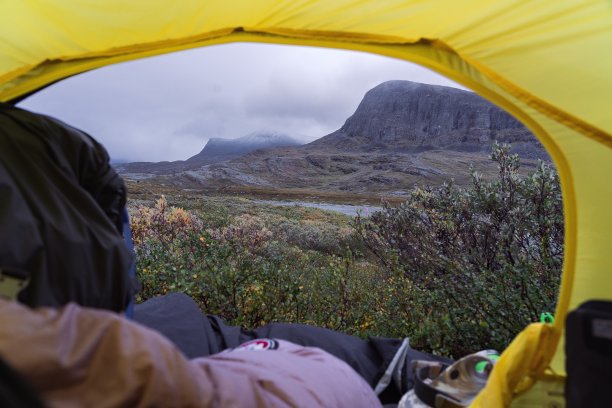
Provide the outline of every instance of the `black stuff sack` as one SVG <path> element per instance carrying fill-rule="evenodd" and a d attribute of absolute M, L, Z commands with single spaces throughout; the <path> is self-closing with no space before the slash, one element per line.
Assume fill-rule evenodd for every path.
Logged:
<path fill-rule="evenodd" d="M 586 302 L 570 313 L 566 320 L 566 368 L 567 374 L 565 391 L 567 407 L 612 407 L 612 396 L 610 392 L 610 384 L 612 384 L 612 302 L 595 300 Z"/>
<path fill-rule="evenodd" d="M 90 136 L 55 119 L 0 103 L 0 241 L 0 274 L 26 279 L 27 284 L 18 294 L 18 300 L 32 307 L 41 306 L 57 307 L 73 301 L 83 306 L 120 311 L 125 309 L 133 295 L 136 284 L 128 275 L 132 257 L 123 240 L 121 213 L 126 201 L 126 190 L 123 181 L 110 166 L 107 151 Z"/>

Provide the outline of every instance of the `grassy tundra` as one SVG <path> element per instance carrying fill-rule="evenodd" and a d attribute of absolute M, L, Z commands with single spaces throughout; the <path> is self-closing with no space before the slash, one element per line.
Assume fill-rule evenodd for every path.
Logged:
<path fill-rule="evenodd" d="M 367 217 L 351 218 L 342 214 L 301 207 L 278 207 L 258 203 L 251 198 L 337 201 L 346 200 L 346 195 L 305 190 L 279 191 L 238 187 L 214 192 L 180 190 L 143 182 L 130 184 L 130 207 L 137 258 L 137 272 L 143 286 L 138 301 L 171 291 L 184 291 L 194 298 L 206 313 L 220 315 L 233 324 L 253 327 L 273 321 L 309 323 L 360 336 L 410 336 L 412 346 L 456 357 L 484 348 L 503 349 L 520 329 L 539 318 L 540 313 L 554 310 L 563 254 L 563 219 L 559 184 L 556 172 L 544 163 L 528 176 L 519 175 L 519 158 L 509 154 L 507 147 L 495 146 L 492 156 L 499 169 L 497 178 L 486 181 L 473 172 L 471 187 L 463 188 L 452 186 L 414 188 L 402 198 L 351 196 L 354 203 L 384 205 L 383 209 Z"/>

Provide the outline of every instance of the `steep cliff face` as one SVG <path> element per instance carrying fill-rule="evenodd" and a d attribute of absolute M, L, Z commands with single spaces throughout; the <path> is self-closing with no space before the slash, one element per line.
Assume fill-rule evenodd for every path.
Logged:
<path fill-rule="evenodd" d="M 415 152 L 439 148 L 464 151 L 490 151 L 490 147 L 494 140 L 522 145 L 526 143 L 533 145 L 534 150 L 539 148 L 538 142 L 528 129 L 510 115 L 473 93 L 453 88 L 402 81 L 388 81 L 368 91 L 356 111 L 339 130 L 313 143 L 319 146 L 326 145 L 349 150 L 369 151 L 391 149 L 395 151 Z"/>

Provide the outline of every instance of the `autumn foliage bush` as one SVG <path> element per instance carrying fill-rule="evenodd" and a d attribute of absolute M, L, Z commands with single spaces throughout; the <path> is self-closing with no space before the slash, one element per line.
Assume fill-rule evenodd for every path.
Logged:
<path fill-rule="evenodd" d="M 338 256 L 336 247 L 329 248 L 330 252 L 311 250 L 308 241 L 302 247 L 291 243 L 295 238 L 299 223 L 288 228 L 289 220 L 276 220 L 268 227 L 272 220 L 245 214 L 235 217 L 226 225 L 209 228 L 192 212 L 168 205 L 162 196 L 153 207 L 138 206 L 132 210 L 133 235 L 137 260 L 137 272 L 142 285 L 137 301 L 173 291 L 183 291 L 195 299 L 206 313 L 220 315 L 232 324 L 253 327 L 273 321 L 304 322 L 362 335 L 374 317 L 369 306 L 375 296 L 368 292 L 370 286 L 361 284 L 375 278 L 377 271 L 357 263 L 351 254 Z"/>
<path fill-rule="evenodd" d="M 170 205 L 162 196 L 153 207 L 135 206 L 131 210 L 138 274 L 142 287 L 138 301 L 171 291 L 184 291 L 196 300 L 205 313 L 220 315 L 231 324 L 253 327 L 273 321 L 309 323 L 361 336 L 373 335 L 411 338 L 411 344 L 422 349 L 457 357 L 484 348 L 503 348 L 527 323 L 538 320 L 540 312 L 553 311 L 559 282 L 563 251 L 563 221 L 559 183 L 555 171 L 544 162 L 529 176 L 519 176 L 520 161 L 503 146 L 495 146 L 492 157 L 499 165 L 498 178 L 487 183 L 475 172 L 470 188 L 459 188 L 450 184 L 435 188 L 416 188 L 401 207 L 385 204 L 383 210 L 366 217 L 330 221 L 318 210 L 288 210 L 285 215 L 274 213 L 217 214 L 219 209 L 185 209 Z"/>
<path fill-rule="evenodd" d="M 529 323 L 538 321 L 541 313 L 554 311 L 563 257 L 563 216 L 560 186 L 556 172 L 546 163 L 540 163 L 535 172 L 525 176 L 519 175 L 520 161 L 518 156 L 510 154 L 508 146 L 494 145 L 492 157 L 498 164 L 498 177 L 487 183 L 473 171 L 471 188 L 456 188 L 451 183 L 438 188 L 416 188 L 404 204 L 396 208 L 387 206 L 367 219 L 357 218 L 356 227 L 364 242 L 385 272 L 394 276 L 405 285 L 394 294 L 389 308 L 396 308 L 398 319 L 409 320 L 402 325 L 395 325 L 398 335 L 408 331 L 416 334 L 414 341 L 448 354 L 461 355 L 487 347 L 503 349 L 514 336 Z"/>

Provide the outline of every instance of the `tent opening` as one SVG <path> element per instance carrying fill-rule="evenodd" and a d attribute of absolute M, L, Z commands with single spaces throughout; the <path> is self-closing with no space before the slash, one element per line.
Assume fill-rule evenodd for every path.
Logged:
<path fill-rule="evenodd" d="M 554 313 L 563 262 L 563 211 L 559 180 L 551 159 L 532 133 L 507 113 L 458 84 L 408 62 L 347 51 L 254 44 L 233 44 L 186 51 L 102 68 L 64 80 L 21 102 L 20 106 L 57 117 L 90 133 L 108 148 L 116 167 L 128 182 L 139 277 L 143 286 L 138 301 L 173 291 L 184 291 L 196 300 L 206 313 L 218 314 L 232 323 L 251 327 L 279 320 L 314 324 L 360 336 L 410 337 L 414 347 L 455 358 L 486 348 L 504 349 L 526 325 Z"/>

